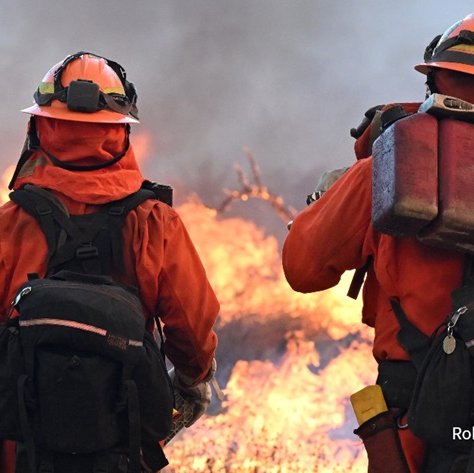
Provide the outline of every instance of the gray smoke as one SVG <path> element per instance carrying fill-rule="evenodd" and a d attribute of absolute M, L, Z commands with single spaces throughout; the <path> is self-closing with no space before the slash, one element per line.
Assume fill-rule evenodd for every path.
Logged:
<path fill-rule="evenodd" d="M 349 164 L 354 160 L 349 129 L 359 123 L 364 111 L 372 105 L 396 101 L 420 101 L 424 94 L 423 76 L 413 70 L 413 65 L 421 60 L 425 46 L 437 34 L 468 13 L 465 0 L 440 1 L 426 0 L 360 0 L 356 2 L 309 0 L 139 0 L 132 2 L 121 0 L 45 0 L 38 2 L 23 0 L 0 0 L 0 52 L 3 90 L 0 171 L 16 160 L 22 144 L 27 117 L 17 111 L 32 102 L 32 94 L 46 71 L 68 54 L 81 50 L 96 52 L 122 63 L 138 90 L 141 127 L 153 132 L 153 144 L 143 169 L 150 178 L 177 185 L 182 198 L 187 191 L 195 191 L 210 205 L 218 205 L 224 197 L 220 189 L 237 185 L 232 165 L 238 161 L 246 166 L 242 146 L 250 146 L 260 166 L 264 182 L 299 210 L 304 206 L 305 195 L 310 192 L 323 170 Z"/>

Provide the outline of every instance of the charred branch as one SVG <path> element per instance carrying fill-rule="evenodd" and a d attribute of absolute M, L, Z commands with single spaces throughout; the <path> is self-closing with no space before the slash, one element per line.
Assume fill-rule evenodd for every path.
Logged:
<path fill-rule="evenodd" d="M 241 166 L 237 164 L 234 166 L 241 189 L 232 190 L 224 189 L 226 197 L 220 205 L 216 209 L 218 214 L 226 211 L 234 201 L 247 201 L 252 198 L 259 199 L 270 204 L 280 218 L 286 223 L 294 218 L 296 211 L 293 207 L 286 205 L 282 197 L 271 192 L 262 182 L 260 170 L 252 153 L 246 146 L 243 150 L 249 163 L 251 174 L 251 180 L 245 173 Z"/>

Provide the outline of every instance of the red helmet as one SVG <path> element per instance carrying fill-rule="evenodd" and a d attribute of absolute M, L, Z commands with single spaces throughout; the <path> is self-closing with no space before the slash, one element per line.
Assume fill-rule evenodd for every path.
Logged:
<path fill-rule="evenodd" d="M 125 70 L 117 63 L 97 55 L 85 52 L 79 52 L 67 57 L 61 62 L 52 67 L 46 74 L 34 95 L 35 104 L 21 111 L 31 114 L 65 120 L 102 123 L 139 123 L 136 104 L 137 96 L 134 85 L 127 80 Z"/>
<path fill-rule="evenodd" d="M 470 14 L 463 19 L 457 22 L 445 31 L 443 35 L 437 35 L 425 50 L 424 63 L 416 65 L 415 69 L 423 74 L 427 74 L 431 68 L 442 68 L 474 75 L 474 14 Z"/>

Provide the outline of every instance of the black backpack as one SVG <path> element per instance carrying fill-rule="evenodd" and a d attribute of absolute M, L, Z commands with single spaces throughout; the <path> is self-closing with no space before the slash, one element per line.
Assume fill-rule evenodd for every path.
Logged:
<path fill-rule="evenodd" d="M 171 188 L 146 182 L 143 188 L 124 199 L 101 206 L 96 214 L 68 215 L 66 210 L 48 191 L 32 186 L 27 186 L 10 194 L 10 198 L 27 212 L 36 218 L 48 242 L 48 272 L 43 280 L 34 274 L 20 287 L 12 305 L 20 317 L 10 318 L 0 329 L 0 438 L 17 440 L 17 473 L 136 473 L 159 470 L 168 463 L 159 444 L 171 430 L 173 392 L 162 352 L 154 338 L 146 329 L 142 305 L 134 289 L 119 284 L 110 277 L 123 271 L 122 226 L 128 213 L 147 199 L 160 199 L 171 205 Z"/>
<path fill-rule="evenodd" d="M 391 300 L 393 310 L 401 327 L 397 339 L 410 355 L 416 374 L 412 381 L 412 393 L 409 400 L 407 414 L 408 428 L 430 445 L 438 448 L 442 447 L 465 455 L 465 462 L 469 461 L 470 471 L 474 471 L 474 446 L 472 434 L 474 425 L 474 257 L 467 255 L 462 286 L 452 292 L 452 311 L 430 337 L 426 336 L 411 323 L 397 300 Z"/>

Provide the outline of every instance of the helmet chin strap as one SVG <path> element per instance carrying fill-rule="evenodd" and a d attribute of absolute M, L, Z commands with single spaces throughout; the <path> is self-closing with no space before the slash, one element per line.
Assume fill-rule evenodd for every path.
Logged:
<path fill-rule="evenodd" d="M 424 98 L 428 98 L 431 95 L 438 92 L 435 82 L 434 77 L 434 71 L 430 68 L 427 73 L 426 86 L 426 97 Z"/>
<path fill-rule="evenodd" d="M 32 117 L 31 115 L 29 123 L 26 141 L 12 178 L 9 184 L 8 188 L 12 190 L 20 172 L 23 167 L 33 154 L 35 151 L 40 150 L 47 156 L 54 166 L 60 167 L 67 170 L 74 171 L 91 171 L 105 168 L 114 164 L 121 160 L 127 152 L 130 146 L 130 142 L 129 137 L 131 129 L 129 124 L 126 124 L 126 132 L 125 145 L 122 152 L 109 160 L 95 164 L 85 165 L 80 165 L 62 161 L 51 153 L 42 147 L 36 130 L 36 123 L 33 115 Z"/>

